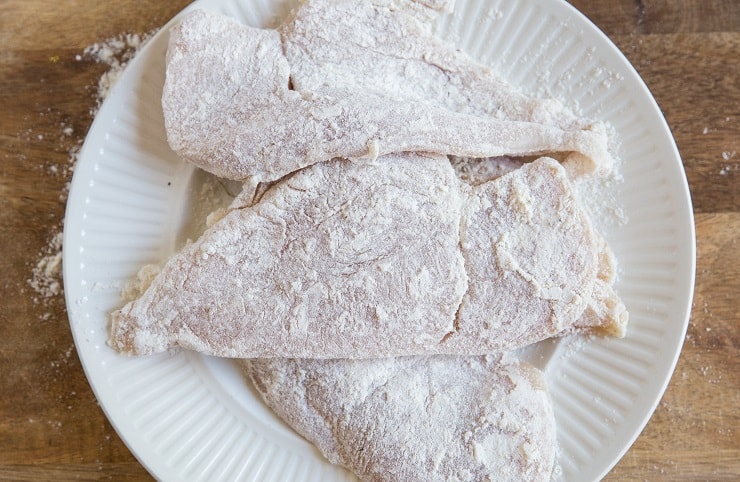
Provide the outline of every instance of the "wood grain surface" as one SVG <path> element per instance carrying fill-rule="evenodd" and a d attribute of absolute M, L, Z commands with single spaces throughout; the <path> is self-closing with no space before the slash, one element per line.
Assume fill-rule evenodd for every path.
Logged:
<path fill-rule="evenodd" d="M 189 2 L 136 0 L 105 2 L 89 0 L 2 0 L 0 8 L 0 316 L 0 480 L 146 480 L 151 478 L 112 429 L 91 391 L 75 351 L 62 295 L 46 296 L 28 284 L 39 261 L 55 251 L 48 246 L 62 227 L 65 194 L 71 175 L 70 151 L 80 144 L 92 121 L 98 81 L 109 66 L 82 55 L 85 47 L 125 33 L 144 33 L 156 30 Z M 737 433 L 740 413 L 740 366 L 738 362 L 740 306 L 740 186 L 740 2 L 733 0 L 572 0 L 572 4 L 592 20 L 618 45 L 643 77 L 658 102 L 672 130 L 684 162 L 694 204 L 698 250 L 696 289 L 690 325 L 678 366 L 663 399 L 643 433 L 606 479 L 663 481 L 740 480 L 740 446 Z"/>

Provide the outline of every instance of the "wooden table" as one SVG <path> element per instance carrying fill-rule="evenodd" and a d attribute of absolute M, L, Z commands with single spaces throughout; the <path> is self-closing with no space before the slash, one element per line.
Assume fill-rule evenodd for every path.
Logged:
<path fill-rule="evenodd" d="M 87 46 L 126 32 L 147 33 L 161 26 L 189 1 L 120 0 L 112 3 L 89 0 L 3 0 L 0 7 L 0 287 L 0 480 L 136 480 L 150 478 L 116 434 L 97 404 L 76 355 L 62 296 L 40 296 L 27 282 L 54 235 L 62 228 L 65 187 L 70 179 L 69 150 L 81 142 L 92 120 L 98 79 L 109 66 L 77 58 Z M 740 3 L 736 0 L 574 0 L 573 4 L 600 26 L 633 63 L 657 99 L 674 134 L 686 168 L 696 215 L 698 253 L 696 291 L 688 334 L 675 374 L 648 427 L 606 480 L 740 480 L 740 445 L 737 432 L 740 413 L 740 365 L 738 361 L 740 306 L 740 151 Z"/>

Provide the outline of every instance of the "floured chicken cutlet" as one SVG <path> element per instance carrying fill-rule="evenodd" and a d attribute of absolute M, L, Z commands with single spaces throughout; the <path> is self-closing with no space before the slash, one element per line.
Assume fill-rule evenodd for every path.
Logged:
<path fill-rule="evenodd" d="M 393 160 L 356 164 L 342 159 L 314 165 L 284 179 L 267 191 L 256 206 L 233 209 L 195 242 L 170 259 L 144 295 L 113 316 L 113 342 L 119 350 L 134 354 L 150 353 L 178 345 L 215 355 L 238 357 L 267 356 L 335 357 L 355 353 L 397 354 L 404 343 L 427 345 L 434 342 L 430 337 L 449 331 L 467 281 L 458 245 L 459 219 L 463 197 L 454 174 L 445 158 L 428 159 L 410 154 L 393 156 Z"/>
<path fill-rule="evenodd" d="M 615 255 L 604 238 L 595 231 L 598 248 L 598 258 L 599 266 L 593 291 L 585 311 L 575 326 L 579 328 L 592 328 L 595 333 L 611 336 L 625 337 L 629 315 L 625 305 L 613 288 L 617 273 L 617 261 Z M 523 166 L 525 161 L 518 158 L 503 157 L 482 159 L 464 158 L 454 156 L 450 159 L 458 177 L 471 186 L 478 186 L 489 182 L 513 171 Z"/>
<path fill-rule="evenodd" d="M 449 111 L 513 122 L 523 122 L 551 126 L 564 132 L 581 130 L 605 133 L 607 129 L 604 123 L 578 116 L 555 99 L 537 99 L 527 96 L 461 51 L 431 33 L 431 26 L 440 11 L 451 11 L 455 1 L 424 2 L 408 0 L 310 0 L 300 4 L 279 29 L 286 58 L 290 67 L 290 80 L 294 89 L 303 92 L 317 92 L 333 95 L 340 91 L 373 93 L 400 102 L 416 102 L 443 107 Z M 585 159 L 579 154 L 568 156 L 565 165 L 575 174 L 594 171 L 607 171 L 612 167 L 610 156 Z M 554 146 L 549 153 L 562 150 Z"/>
<path fill-rule="evenodd" d="M 243 360 L 243 367 L 269 407 L 300 434 L 316 445 L 330 462 L 347 467 L 362 480 L 378 482 L 475 480 L 549 482 L 552 476 L 557 446 L 554 414 L 541 372 L 533 367 L 513 360 L 503 361 L 496 357 L 466 357 L 434 356 L 430 357 L 405 357 L 371 360 L 321 360 L 297 359 Z"/>
<path fill-rule="evenodd" d="M 543 158 L 492 181 L 472 188 L 458 180 L 446 157 L 406 154 L 385 156 L 374 162 L 355 163 L 341 159 L 305 168 L 271 187 L 254 206 L 234 208 L 199 238 L 170 259 L 142 296 L 113 314 L 111 344 L 121 352 L 140 355 L 179 346 L 212 355 L 234 357 L 368 358 L 429 353 L 484 354 L 521 347 L 575 328 L 590 299 L 599 270 L 597 238 L 586 215 L 574 197 L 563 168 L 554 160 Z"/>
<path fill-rule="evenodd" d="M 557 450 L 554 414 L 541 372 L 502 353 L 575 330 L 624 336 L 628 313 L 613 288 L 617 264 L 607 243 L 594 229 L 572 190 L 571 179 L 604 174 L 614 168 L 605 124 L 578 116 L 557 101 L 530 98 L 429 32 L 438 11 L 451 9 L 451 0 L 310 0 L 299 5 L 278 31 L 247 27 L 225 17 L 197 10 L 187 14 L 171 32 L 162 102 L 168 143 L 183 158 L 214 174 L 246 183 L 243 192 L 202 236 L 169 259 L 138 298 L 112 314 L 110 345 L 123 354 L 143 355 L 180 347 L 218 356 L 243 358 L 242 367 L 273 412 L 320 449 L 329 461 L 346 467 L 365 481 L 431 480 L 551 481 Z"/>
<path fill-rule="evenodd" d="M 606 132 L 599 125 L 574 121 L 564 124 L 552 121 L 547 113 L 553 103 L 530 100 L 524 108 L 519 94 L 511 101 L 519 107 L 500 115 L 466 109 L 454 110 L 431 99 L 401 99 L 362 85 L 302 90 L 292 84 L 293 67 L 283 52 L 285 46 L 278 31 L 243 26 L 230 18 L 194 10 L 172 29 L 167 56 L 167 69 L 162 101 L 168 142 L 179 155 L 198 166 L 221 177 L 248 181 L 250 186 L 275 180 L 305 166 L 335 158 L 375 158 L 386 153 L 416 151 L 479 157 L 506 155 L 526 155 L 561 152 L 579 161 L 567 165 L 578 166 L 573 175 L 598 168 L 608 169 L 612 164 Z M 481 69 L 469 61 L 459 56 L 459 68 Z M 420 32 L 411 31 L 420 43 L 427 39 Z M 520 107 L 525 115 L 515 114 Z"/>

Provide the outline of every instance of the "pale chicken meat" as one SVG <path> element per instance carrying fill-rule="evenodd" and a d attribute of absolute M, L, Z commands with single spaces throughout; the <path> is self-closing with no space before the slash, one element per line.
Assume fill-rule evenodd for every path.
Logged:
<path fill-rule="evenodd" d="M 617 261 L 615 255 L 605 239 L 595 231 L 598 248 L 598 271 L 593 290 L 585 311 L 575 325 L 576 329 L 591 328 L 593 332 L 610 336 L 625 337 L 629 316 L 626 307 L 614 288 L 617 274 Z M 519 168 L 524 164 L 525 160 L 505 157 L 481 159 L 461 158 L 451 156 L 452 165 L 459 179 L 474 187 L 487 183 Z"/>
<path fill-rule="evenodd" d="M 245 188 L 229 207 L 209 216 L 208 229 L 154 271 L 149 266 L 139 296 L 111 314 L 110 345 L 124 355 L 147 355 L 178 347 L 214 356 L 237 358 L 267 405 L 333 463 L 346 467 L 364 481 L 429 480 L 551 481 L 556 467 L 557 444 L 554 413 L 542 373 L 504 353 L 562 334 L 585 332 L 624 336 L 628 312 L 614 289 L 617 262 L 607 243 L 594 229 L 570 181 L 608 174 L 614 167 L 606 125 L 580 116 L 555 100 L 530 98 L 430 32 L 439 11 L 451 11 L 453 0 L 310 0 L 300 3 L 277 30 L 248 27 L 221 15 L 194 9 L 171 29 L 162 102 L 167 141 L 182 158 L 219 177 L 243 182 Z"/>
<path fill-rule="evenodd" d="M 502 360 L 497 357 L 470 357 L 433 356 L 364 360 L 264 359 L 243 361 L 243 367 L 268 406 L 291 427 L 314 444 L 330 462 L 347 467 L 361 480 L 378 482 L 474 480 L 549 482 L 552 478 L 557 448 L 555 418 L 542 373 L 533 367 L 512 359 Z"/>
<path fill-rule="evenodd" d="M 575 325 L 577 329 L 592 328 L 595 333 L 623 338 L 626 334 L 629 317 L 628 311 L 624 303 L 615 290 L 614 285 L 617 275 L 617 262 L 616 257 L 605 239 L 597 235 L 598 251 L 598 269 L 593 291 L 587 307 L 581 317 Z"/>
<path fill-rule="evenodd" d="M 606 132 L 591 126 L 572 128 L 531 119 L 454 110 L 424 99 L 402 99 L 362 87 L 312 90 L 302 90 L 291 84 L 292 66 L 284 55 L 280 32 L 240 25 L 232 19 L 203 11 L 194 11 L 185 16 L 171 31 L 162 101 L 168 142 L 179 155 L 198 166 L 221 177 L 246 181 L 251 187 L 278 179 L 305 166 L 335 158 L 374 158 L 389 153 L 415 151 L 478 157 L 505 155 L 525 155 L 560 152 L 580 161 L 568 163 L 574 166 L 611 164 Z"/>
<path fill-rule="evenodd" d="M 597 238 L 584 211 L 576 203 L 563 167 L 553 159 L 540 159 L 495 180 L 472 188 L 458 179 L 449 161 L 443 156 L 387 155 L 374 162 L 331 161 L 306 168 L 273 185 L 254 206 L 235 207 L 198 239 L 170 259 L 142 296 L 113 314 L 111 344 L 121 352 L 141 355 L 179 346 L 212 355 L 243 358 L 260 357 L 363 358 L 435 353 L 484 354 L 515 349 L 573 329 L 589 302 L 599 269 Z"/>
<path fill-rule="evenodd" d="M 415 0 L 310 0 L 300 4 L 279 29 L 290 68 L 291 83 L 296 90 L 331 94 L 342 91 L 374 93 L 401 102 L 420 102 L 457 112 L 509 121 L 547 125 L 567 131 L 590 131 L 606 134 L 607 128 L 603 123 L 577 115 L 557 100 L 534 98 L 526 95 L 492 71 L 431 32 L 432 23 L 441 10 L 452 11 L 454 1 L 426 2 Z M 565 162 L 574 172 L 607 171 L 612 167 L 610 156 L 586 159 L 581 156 L 570 156 Z"/>

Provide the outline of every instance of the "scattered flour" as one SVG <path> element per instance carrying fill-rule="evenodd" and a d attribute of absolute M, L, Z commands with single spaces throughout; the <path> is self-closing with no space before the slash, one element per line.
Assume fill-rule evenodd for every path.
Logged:
<path fill-rule="evenodd" d="M 94 117 L 100 105 L 106 97 L 128 63 L 152 36 L 154 32 L 144 34 L 135 33 L 120 35 L 86 47 L 81 54 L 75 56 L 76 61 L 90 60 L 110 67 L 99 79 L 96 94 L 96 103 L 90 110 L 90 115 Z M 33 299 L 36 304 L 46 305 L 63 294 L 62 275 L 62 240 L 63 220 L 52 227 L 48 243 L 38 254 L 31 270 L 31 277 L 26 281 L 36 295 Z M 68 151 L 68 158 L 66 163 L 60 165 L 52 164 L 45 166 L 45 171 L 48 175 L 65 177 L 67 181 L 59 196 L 60 203 L 66 203 L 71 178 L 84 137 L 75 131 L 73 127 L 65 123 L 60 123 L 59 140 L 67 146 L 70 139 L 77 133 L 78 139 Z M 25 133 L 26 140 L 32 140 L 31 131 Z M 50 313 L 45 313 L 40 317 L 45 320 L 50 317 Z M 42 133 L 34 137 L 39 140 L 45 139 Z"/>
<path fill-rule="evenodd" d="M 29 285 L 40 296 L 33 299 L 36 303 L 60 295 L 62 291 L 61 278 L 62 250 L 62 232 L 57 232 L 52 236 L 50 241 L 43 250 L 40 257 L 32 270 L 32 276 L 28 281 Z"/>
<path fill-rule="evenodd" d="M 82 55 L 77 55 L 75 60 L 91 59 L 98 63 L 104 64 L 110 67 L 99 79 L 97 92 L 98 104 L 91 112 L 93 116 L 100 105 L 117 81 L 127 64 L 148 41 L 152 37 L 154 32 L 144 34 L 132 33 L 120 35 L 109 39 L 101 43 L 95 43 L 85 48 Z"/>

